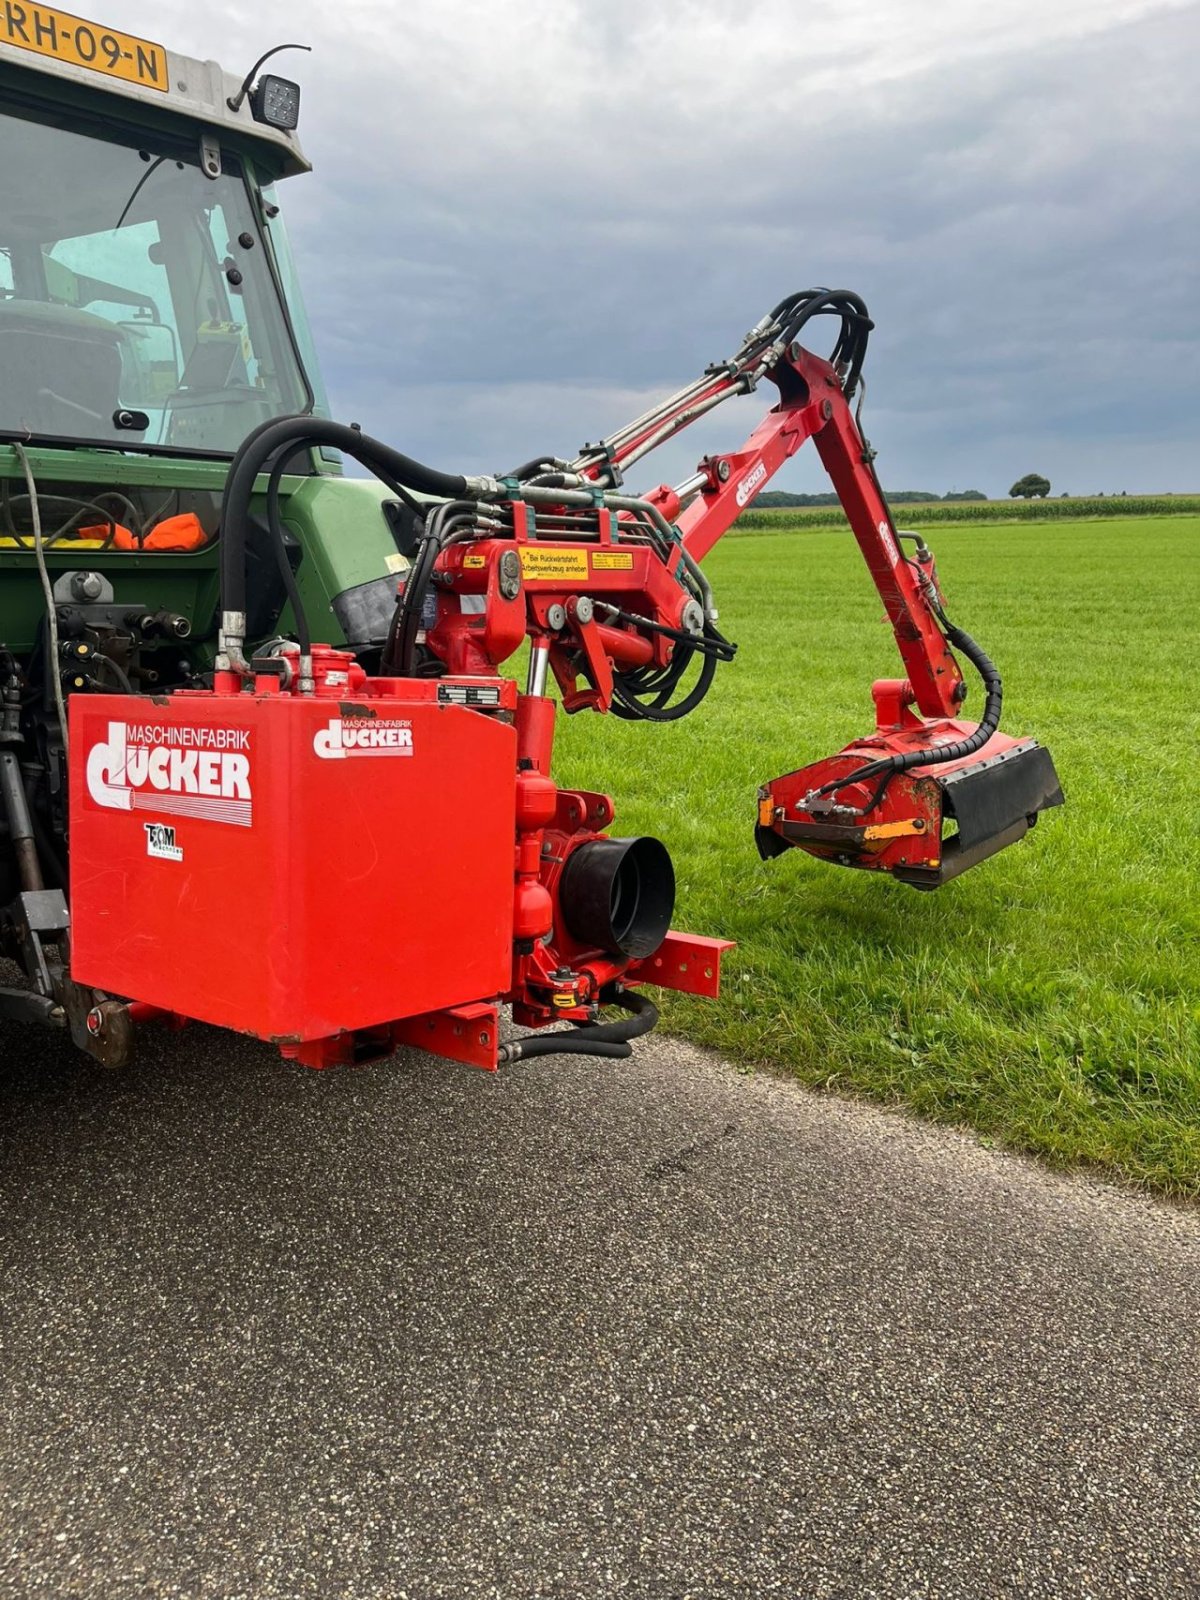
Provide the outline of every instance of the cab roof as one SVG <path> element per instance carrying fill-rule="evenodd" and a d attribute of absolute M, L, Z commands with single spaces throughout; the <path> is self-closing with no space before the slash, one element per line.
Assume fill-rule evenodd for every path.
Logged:
<path fill-rule="evenodd" d="M 36 79 L 70 82 L 93 94 L 117 98 L 129 105 L 165 112 L 212 130 L 219 141 L 223 132 L 270 149 L 281 177 L 311 170 L 294 133 L 264 125 L 253 117 L 248 94 L 234 112 L 227 103 L 240 92 L 243 75 L 230 75 L 214 60 L 203 61 L 176 53 L 160 45 L 28 0 L 0 6 L 0 66 L 16 68 L 29 76 L 31 89 Z"/>

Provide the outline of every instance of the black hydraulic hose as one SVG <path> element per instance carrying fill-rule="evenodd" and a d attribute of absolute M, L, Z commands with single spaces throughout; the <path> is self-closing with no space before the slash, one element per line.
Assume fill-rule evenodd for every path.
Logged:
<path fill-rule="evenodd" d="M 421 502 L 397 481 L 380 472 L 375 474 L 393 494 L 412 512 L 418 517 L 422 517 L 424 508 Z"/>
<path fill-rule="evenodd" d="M 843 379 L 844 393 L 852 395 L 857 385 L 865 358 L 868 338 L 873 325 L 864 301 L 850 290 L 823 291 L 809 301 L 785 326 L 783 337 L 789 343 L 796 338 L 806 323 L 814 316 L 825 314 L 839 314 L 843 321 L 831 359 L 835 362 L 845 364 L 847 369 Z"/>
<path fill-rule="evenodd" d="M 772 323 L 777 323 L 782 317 L 785 312 L 793 311 L 800 305 L 811 300 L 815 297 L 828 294 L 829 290 L 823 287 L 816 287 L 793 292 L 786 296 L 772 309 L 767 320 Z"/>
<path fill-rule="evenodd" d="M 531 459 L 511 471 L 505 476 L 523 480 L 548 468 L 554 468 L 559 464 L 553 456 L 540 456 Z"/>
<path fill-rule="evenodd" d="M 246 609 L 245 536 L 244 519 L 254 481 L 252 477 L 239 518 L 242 523 L 240 534 L 241 546 L 235 561 L 228 553 L 228 547 L 233 541 L 229 535 L 231 496 L 234 472 L 244 460 L 253 454 L 257 456 L 257 444 L 269 433 L 288 423 L 298 430 L 313 420 L 306 414 L 287 417 L 271 417 L 262 422 L 247 435 L 236 452 L 226 476 L 219 522 L 219 546 L 220 593 L 222 610 L 235 609 L 244 613 Z M 227 583 L 227 570 L 234 568 L 231 589 Z"/>
<path fill-rule="evenodd" d="M 429 590 L 437 558 L 457 523 L 469 521 L 476 508 L 471 502 L 449 502 L 438 506 L 430 517 L 426 533 L 406 577 L 403 595 L 395 611 L 381 660 L 381 671 L 386 675 L 409 677 L 415 675 L 417 636 L 421 628 L 426 596 Z"/>
<path fill-rule="evenodd" d="M 221 581 L 222 611 L 244 614 L 246 610 L 246 581 L 245 558 L 248 507 L 258 475 L 276 452 L 325 445 L 339 449 L 371 470 L 413 491 L 443 498 L 458 498 L 467 490 L 465 477 L 435 470 L 350 427 L 321 418 L 304 416 L 275 419 L 257 428 L 240 447 L 231 464 L 224 491 L 221 514 Z"/>
<path fill-rule="evenodd" d="M 702 635 L 697 635 L 682 629 L 671 627 L 623 610 L 607 603 L 602 603 L 606 618 L 619 621 L 643 633 L 666 637 L 724 661 L 733 661 L 737 651 L 737 646 L 724 639 L 712 625 L 706 625 Z"/>
<path fill-rule="evenodd" d="M 974 732 L 963 739 L 929 749 L 916 749 L 890 756 L 868 764 L 823 786 L 808 798 L 813 799 L 842 790 L 853 784 L 882 777 L 884 781 L 863 811 L 872 810 L 881 797 L 883 789 L 893 776 L 917 766 L 933 766 L 959 760 L 978 751 L 997 730 L 1002 712 L 1003 688 L 999 671 L 986 653 L 971 636 L 941 617 L 947 641 L 971 661 L 979 673 L 985 689 L 985 707 L 979 723 Z"/>
<path fill-rule="evenodd" d="M 707 621 L 700 638 L 656 625 L 651 631 L 678 638 L 670 663 L 661 673 L 645 668 L 614 674 L 612 712 L 623 720 L 642 720 L 659 723 L 676 721 L 689 714 L 702 702 L 711 687 L 718 662 L 732 660 L 737 649 Z M 702 655 L 701 669 L 696 682 L 688 693 L 673 705 L 668 703 L 696 654 Z"/>
<path fill-rule="evenodd" d="M 951 745 L 939 747 L 933 755 L 926 758 L 925 764 L 938 764 L 959 759 L 982 747 L 998 728 L 1003 706 L 1003 686 L 1000 672 L 982 647 L 966 632 L 950 624 L 943 618 L 945 633 L 948 642 L 970 660 L 978 672 L 985 690 L 985 706 L 978 727 L 968 738 Z"/>
<path fill-rule="evenodd" d="M 116 680 L 122 691 L 127 694 L 132 695 L 137 692 L 134 688 L 129 676 L 117 661 L 98 650 L 92 657 L 94 663 L 107 669 Z"/>
<path fill-rule="evenodd" d="M 774 308 L 768 320 L 778 329 L 777 338 L 789 345 L 809 320 L 817 315 L 839 315 L 841 326 L 830 360 L 846 366 L 843 384 L 845 394 L 851 395 L 857 386 L 865 357 L 869 334 L 874 325 L 864 301 L 853 291 L 816 288 L 789 295 Z"/>
<path fill-rule="evenodd" d="M 665 682 L 641 686 L 635 681 L 631 684 L 626 675 L 614 674 L 612 711 L 625 720 L 642 720 L 659 723 L 679 720 L 697 708 L 709 692 L 715 675 L 718 658 L 710 654 L 703 655 L 700 672 L 696 682 L 685 697 L 671 706 L 667 702 L 696 651 L 685 646 L 677 646 L 677 654 L 682 653 L 684 657 L 677 672 L 668 676 Z M 648 701 L 638 698 L 639 691 L 653 696 Z"/>
<path fill-rule="evenodd" d="M 280 504 L 280 483 L 291 452 L 281 450 L 271 471 L 267 494 L 267 514 L 271 540 L 284 590 L 291 607 L 300 655 L 305 658 L 311 655 L 311 630 L 288 553 L 282 522 Z"/>
<path fill-rule="evenodd" d="M 627 1020 L 608 1023 L 587 1024 L 570 1030 L 539 1034 L 511 1041 L 500 1048 L 498 1054 L 500 1062 L 508 1063 L 551 1054 L 579 1054 L 624 1059 L 632 1054 L 631 1040 L 652 1031 L 659 1019 L 657 1007 L 644 995 L 615 985 L 602 991 L 600 997 L 602 1004 L 614 1004 L 632 1013 Z"/>
<path fill-rule="evenodd" d="M 423 618 L 425 598 L 440 549 L 440 540 L 436 530 L 431 529 L 423 538 L 416 558 L 407 574 L 403 595 L 397 606 L 394 616 L 396 629 L 394 641 L 390 630 L 383 669 L 388 675 L 411 676 L 414 667 L 417 638 Z"/>

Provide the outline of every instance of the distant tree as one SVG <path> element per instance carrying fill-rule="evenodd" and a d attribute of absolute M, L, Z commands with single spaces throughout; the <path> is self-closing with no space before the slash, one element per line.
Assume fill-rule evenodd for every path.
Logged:
<path fill-rule="evenodd" d="M 981 491 L 974 489 L 970 489 L 962 491 L 951 491 L 946 493 L 943 498 L 946 502 L 965 502 L 986 501 L 988 497 Z"/>
<path fill-rule="evenodd" d="M 1062 491 L 1060 497 L 1061 498 L 1070 498 L 1069 491 Z"/>
<path fill-rule="evenodd" d="M 1049 494 L 1051 486 L 1050 481 L 1043 476 L 1035 473 L 1029 473 L 1014 483 L 1009 491 L 1010 497 L 1028 499 L 1038 497 L 1044 498 Z"/>

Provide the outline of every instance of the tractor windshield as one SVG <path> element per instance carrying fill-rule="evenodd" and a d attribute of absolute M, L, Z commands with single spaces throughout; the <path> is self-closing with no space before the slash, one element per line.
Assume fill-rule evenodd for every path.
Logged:
<path fill-rule="evenodd" d="M 290 317 L 252 198 L 236 161 L 223 152 L 219 176 L 206 176 L 196 145 L 134 144 L 100 129 L 0 112 L 0 436 L 133 448 L 231 454 L 259 421 L 307 410 L 313 402 Z"/>

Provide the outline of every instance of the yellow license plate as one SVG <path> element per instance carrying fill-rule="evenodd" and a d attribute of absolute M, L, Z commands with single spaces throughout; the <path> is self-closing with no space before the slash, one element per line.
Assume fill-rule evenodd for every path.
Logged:
<path fill-rule="evenodd" d="M 169 91 L 167 56 L 163 47 L 28 0 L 4 0 L 0 5 L 0 42 L 165 93 Z"/>

